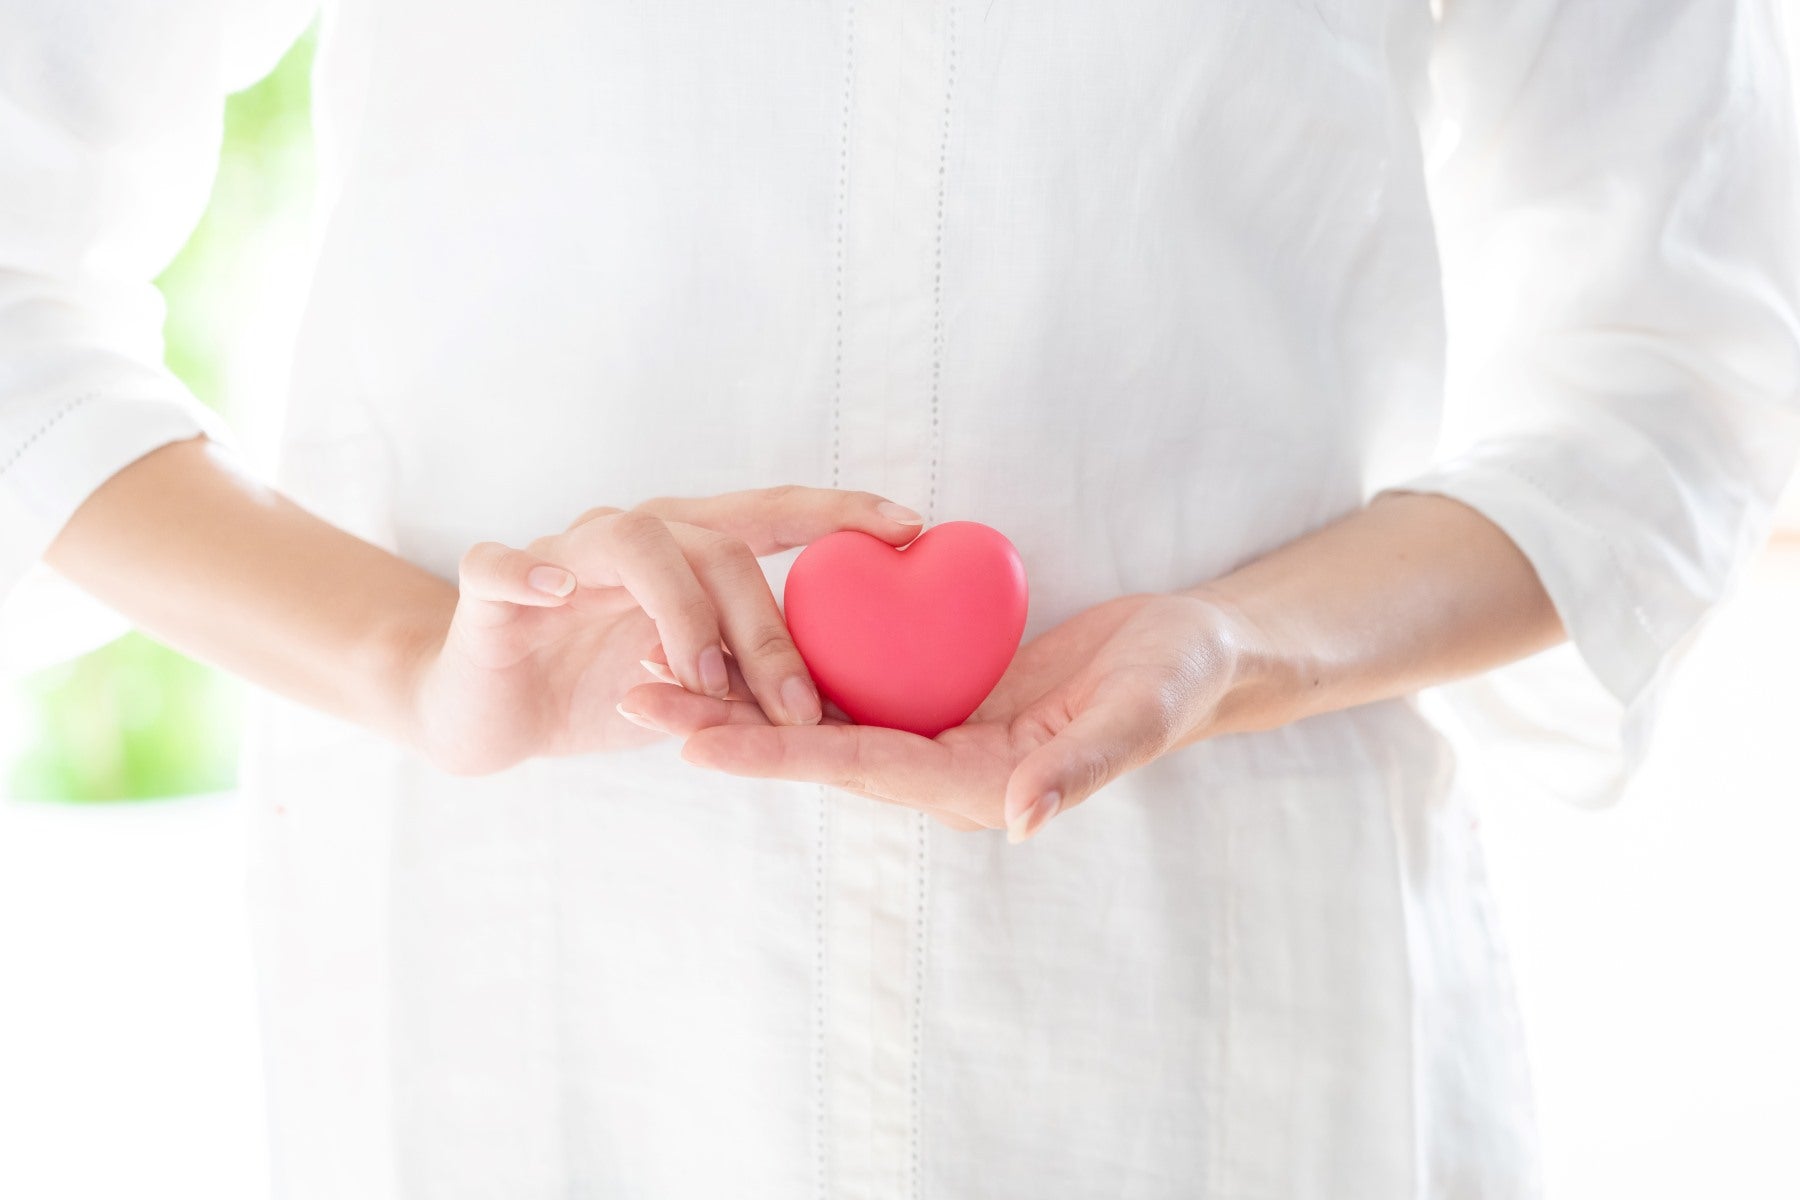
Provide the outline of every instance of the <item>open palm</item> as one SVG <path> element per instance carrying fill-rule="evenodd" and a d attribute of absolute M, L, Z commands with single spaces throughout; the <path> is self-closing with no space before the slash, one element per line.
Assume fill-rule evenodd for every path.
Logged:
<path fill-rule="evenodd" d="M 1186 596 L 1134 595 L 1088 609 L 1025 644 L 986 702 L 964 723 L 931 739 L 896 730 L 851 724 L 832 712 L 816 727 L 778 727 L 739 691 L 721 700 L 650 682 L 630 691 L 623 708 L 655 726 L 687 739 L 682 753 L 690 763 L 735 774 L 822 783 L 925 811 L 959 829 L 1009 828 L 1015 837 L 1028 836 L 1053 815 L 1082 801 L 1105 783 L 1180 743 L 1198 729 L 1223 691 L 1229 642 L 1220 612 L 1206 601 Z"/>

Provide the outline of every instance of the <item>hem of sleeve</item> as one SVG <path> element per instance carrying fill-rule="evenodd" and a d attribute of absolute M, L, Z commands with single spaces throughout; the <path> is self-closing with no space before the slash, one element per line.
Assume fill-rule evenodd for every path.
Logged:
<path fill-rule="evenodd" d="M 230 443 L 229 430 L 217 416 L 191 397 L 176 396 L 144 400 L 84 395 L 66 403 L 0 461 L 0 598 L 23 579 L 83 502 L 118 471 L 159 447 L 203 434 Z"/>
<path fill-rule="evenodd" d="M 1501 528 L 1531 563 L 1579 655 L 1600 683 L 1623 705 L 1629 706 L 1654 682 L 1671 647 L 1653 632 L 1669 622 L 1653 622 L 1638 598 L 1648 594 L 1648 581 L 1634 581 L 1616 549 L 1604 534 L 1563 509 L 1546 489 L 1507 467 L 1480 461 L 1431 471 L 1384 490 L 1441 494 L 1471 507 Z"/>
<path fill-rule="evenodd" d="M 1657 620 L 1643 605 L 1655 582 L 1635 579 L 1606 535 L 1561 507 L 1548 490 L 1506 465 L 1465 459 L 1426 472 L 1382 491 L 1439 494 L 1463 503 L 1496 524 L 1530 561 L 1567 632 L 1569 643 L 1477 678 L 1436 688 L 1448 713 L 1494 772 L 1580 807 L 1601 808 L 1618 800 L 1647 749 L 1662 680 L 1677 649 L 1654 631 L 1682 627 L 1681 620 Z"/>

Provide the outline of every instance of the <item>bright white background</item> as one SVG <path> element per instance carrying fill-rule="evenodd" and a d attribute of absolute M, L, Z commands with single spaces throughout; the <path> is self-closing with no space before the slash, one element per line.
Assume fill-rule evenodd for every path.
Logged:
<path fill-rule="evenodd" d="M 1598 814 L 1553 807 L 1490 805 L 1483 818 L 1532 1045 L 1553 1200 L 1800 1199 L 1800 784 L 1800 539 L 1789 539 L 1765 554 L 1739 598 L 1720 613 L 1690 657 L 1664 715 L 1661 735 L 1632 793 L 1616 808 Z"/>

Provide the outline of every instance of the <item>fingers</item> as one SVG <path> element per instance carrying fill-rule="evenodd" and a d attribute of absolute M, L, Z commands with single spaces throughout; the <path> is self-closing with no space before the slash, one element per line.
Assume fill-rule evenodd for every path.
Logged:
<path fill-rule="evenodd" d="M 681 757 L 696 765 L 735 775 L 817 783 L 877 796 L 906 806 L 928 811 L 943 807 L 945 798 L 972 789 L 950 748 L 911 733 L 869 726 L 827 724 L 805 727 L 758 727 L 743 723 L 727 723 L 697 730 L 685 742 Z"/>
<path fill-rule="evenodd" d="M 1146 698 L 1140 689 L 1119 688 L 1110 694 L 1104 691 L 1055 734 L 1022 758 L 1007 780 L 1004 807 L 1009 842 L 1019 842 L 1033 835 L 1059 812 L 1073 807 L 1111 780 L 1153 759 L 1168 742 L 1169 721 L 1154 697 Z"/>
<path fill-rule="evenodd" d="M 767 729 L 771 728 L 767 717 L 756 703 L 749 701 L 725 701 L 695 696 L 678 687 L 659 684 L 642 685 L 628 693 L 618 706 L 621 714 L 638 725 L 658 733 L 690 738 L 701 730 L 724 726 L 752 726 Z M 927 813 L 943 824 L 957 831 L 974 831 L 989 827 L 957 813 L 928 805 L 900 800 L 899 804 Z M 847 787 L 854 794 L 883 803 L 896 803 L 894 798 L 861 788 Z"/>
<path fill-rule="evenodd" d="M 777 733 L 757 704 L 697 697 L 677 687 L 660 683 L 643 685 L 630 691 L 619 706 L 622 715 L 645 727 L 691 740 L 703 730 L 729 726 L 755 727 Z M 834 735 L 825 743 L 828 753 L 840 756 L 834 765 L 814 758 L 815 782 L 827 782 L 865 798 L 912 808 L 957 831 L 977 831 L 991 826 L 923 798 L 899 793 L 897 775 L 879 766 L 886 756 L 864 754 L 849 749 L 852 740 Z M 759 774 L 786 779 L 793 764 L 809 761 L 807 754 L 783 754 L 776 745 L 750 746 L 751 756 L 739 757 L 729 745 L 709 747 L 703 742 L 695 754 L 683 754 L 693 763 L 742 774 Z M 925 773 L 925 779 L 936 775 L 938 788 L 951 780 L 964 787 L 969 786 L 968 772 L 956 765 L 956 755 L 932 742 L 928 753 L 943 767 Z M 841 713 L 825 718 L 835 728 L 852 724 Z M 871 778 L 865 778 L 864 761 L 877 764 Z M 922 781 L 916 770 L 909 777 L 915 787 Z M 907 733 L 898 738 L 923 741 Z M 886 786 L 888 794 L 870 789 Z M 907 745 L 908 750 L 923 750 L 918 745 Z"/>
<path fill-rule="evenodd" d="M 702 729 L 727 724 L 741 724 L 769 727 L 769 718 L 754 700 L 716 698 L 696 695 L 666 682 L 642 684 L 630 690 L 617 706 L 621 715 L 644 727 L 685 738 Z"/>
<path fill-rule="evenodd" d="M 771 716 L 790 724 L 811 724 L 821 719 L 821 702 L 751 547 L 739 538 L 707 528 L 668 520 L 643 508 L 621 512 L 599 512 L 548 544 L 559 546 L 585 586 L 621 585 L 653 620 L 676 682 L 696 693 L 722 699 L 729 693 L 730 675 L 724 651 L 729 648 L 752 694 Z"/>
<path fill-rule="evenodd" d="M 702 498 L 656 498 L 638 506 L 638 511 L 649 512 L 665 519 L 715 530 L 743 541 L 757 555 L 765 555 L 808 544 L 829 533 L 847 529 L 861 530 L 897 546 L 907 544 L 920 532 L 923 522 L 918 513 L 871 493 L 792 485 L 743 491 Z"/>
<path fill-rule="evenodd" d="M 743 540 L 694 525 L 668 524 L 702 585 L 712 600 L 723 635 L 750 690 L 766 712 L 789 725 L 817 724 L 822 714 L 821 700 L 788 630 L 754 552 Z"/>
<path fill-rule="evenodd" d="M 643 512 L 619 512 L 598 517 L 572 528 L 562 543 L 567 560 L 584 586 L 623 586 L 655 624 L 670 668 L 682 685 L 700 694 L 723 697 L 729 690 L 729 677 L 723 653 L 722 633 L 714 604 L 673 532 L 662 520 Z"/>
<path fill-rule="evenodd" d="M 824 708 L 757 560 L 757 555 L 800 546 L 839 529 L 859 529 L 898 546 L 914 538 L 923 524 L 918 514 L 869 493 L 792 486 L 739 492 L 704 499 L 657 499 L 630 510 L 595 508 L 584 513 L 562 534 L 540 539 L 524 551 L 486 542 L 472 549 L 464 559 L 463 590 L 471 622 L 498 625 L 513 618 L 512 605 L 555 606 L 566 604 L 584 613 L 628 596 L 654 622 L 672 680 L 697 695 L 723 700 L 731 696 L 733 659 L 747 689 L 770 717 L 797 726 L 820 722 Z"/>
<path fill-rule="evenodd" d="M 649 650 L 644 658 L 639 660 L 641 665 L 651 677 L 657 681 L 680 687 L 680 682 L 669 669 L 662 647 L 658 644 Z M 726 699 L 742 701 L 753 701 L 753 696 L 727 647 L 727 666 L 730 684 Z"/>
<path fill-rule="evenodd" d="M 570 530 L 594 520 L 604 517 L 615 515 L 623 510 L 614 506 L 598 506 L 586 510 L 569 523 L 565 531 Z"/>
<path fill-rule="evenodd" d="M 465 618 L 483 624 L 499 623 L 511 616 L 510 606 L 557 607 L 566 603 L 578 584 L 573 572 L 538 555 L 493 542 L 483 542 L 470 547 L 459 563 L 459 586 Z"/>

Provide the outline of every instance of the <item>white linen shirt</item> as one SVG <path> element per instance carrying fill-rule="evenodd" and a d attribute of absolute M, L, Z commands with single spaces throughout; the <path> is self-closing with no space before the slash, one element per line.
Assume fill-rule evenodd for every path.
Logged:
<path fill-rule="evenodd" d="M 1351 510 L 1385 486 L 1444 492 L 1498 521 L 1537 566 L 1613 724 L 1640 744 L 1657 687 L 1759 533 L 1796 443 L 1796 200 L 1788 98 L 1767 0 L 755 0 L 345 1 L 327 9 L 315 84 L 326 214 L 294 374 L 278 479 L 314 510 L 446 576 L 474 540 L 528 541 L 593 505 L 789 482 L 858 488 L 1005 531 L 1028 565 L 1031 636 L 1106 598 L 1195 585 Z M 255 880 L 279 1190 L 283 1197 L 1527 1197 L 1538 1189 L 1527 1079 L 1468 796 L 1447 740 L 1408 699 L 1188 747 L 1122 779 L 1020 848 L 832 789 L 704 774 L 665 744 L 455 780 L 362 732 L 269 702 L 246 761 L 259 841 Z M 198 217 L 213 169 L 223 94 L 261 74 L 309 17 L 307 6 L 236 0 L 13 2 L 0 9 L 0 581 L 23 578 L 74 507 L 111 473 L 153 447 L 216 425 L 159 365 L 160 304 L 149 281 Z"/>

